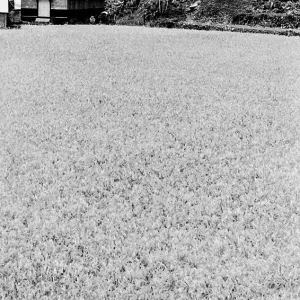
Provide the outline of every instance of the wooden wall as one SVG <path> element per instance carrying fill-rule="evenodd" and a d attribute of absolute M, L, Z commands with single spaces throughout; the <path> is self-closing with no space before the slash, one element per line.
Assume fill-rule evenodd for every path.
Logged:
<path fill-rule="evenodd" d="M 51 9 L 66 9 L 64 10 L 68 9 L 68 0 L 52 0 L 51 3 Z"/>
<path fill-rule="evenodd" d="M 104 8 L 105 3 L 104 0 L 69 0 L 69 9 L 73 10 L 86 9 L 100 8 Z"/>
<path fill-rule="evenodd" d="M 105 0 L 56 0 L 52 0 L 51 3 L 51 9 L 67 9 L 76 10 L 85 9 L 104 8 L 105 4 Z M 37 9 L 37 0 L 22 0 L 21 7 L 22 5 L 22 9 Z M 69 6 L 68 4 L 69 1 Z"/>
<path fill-rule="evenodd" d="M 68 0 L 52 0 L 51 3 L 51 9 L 68 9 Z M 37 0 L 22 0 L 21 5 L 22 9 L 37 9 Z"/>
<path fill-rule="evenodd" d="M 5 13 L 0 13 L 0 28 L 6 28 L 7 24 L 7 14 Z"/>
<path fill-rule="evenodd" d="M 21 8 L 24 9 L 37 9 L 37 0 L 22 0 L 21 4 Z"/>
<path fill-rule="evenodd" d="M 85 19 L 91 15 L 97 15 L 101 13 L 104 9 L 105 5 L 105 0 L 51 0 L 51 18 L 70 18 Z M 32 21 L 35 15 L 36 17 L 38 13 L 38 6 L 37 4 L 38 0 L 22 0 L 21 4 L 22 16 L 22 20 Z"/>

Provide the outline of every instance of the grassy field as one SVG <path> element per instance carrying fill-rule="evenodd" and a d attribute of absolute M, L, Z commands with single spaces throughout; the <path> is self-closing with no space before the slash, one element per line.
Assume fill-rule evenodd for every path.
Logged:
<path fill-rule="evenodd" d="M 275 36 L 109 26 L 25 26 L 20 30 L 0 31 L 0 272 L 0 299 L 268 299 L 300 299 L 300 39 Z"/>

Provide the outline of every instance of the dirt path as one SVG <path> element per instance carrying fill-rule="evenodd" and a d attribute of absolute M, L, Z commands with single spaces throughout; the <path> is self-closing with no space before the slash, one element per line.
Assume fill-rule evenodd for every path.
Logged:
<path fill-rule="evenodd" d="M 268 34 L 284 35 L 289 36 L 300 36 L 300 30 L 298 29 L 285 29 L 279 28 L 265 27 L 259 26 L 253 27 L 242 25 L 236 25 L 212 24 L 190 23 L 182 23 L 180 27 L 185 29 L 206 30 L 228 31 L 239 32 L 259 33 Z"/>
<path fill-rule="evenodd" d="M 207 31 L 212 30 L 221 31 L 244 32 L 253 33 L 272 34 L 276 35 L 295 36 L 300 36 L 300 29 L 292 29 L 273 27 L 253 26 L 226 24 L 207 22 L 205 23 L 193 21 L 172 22 L 172 20 L 159 20 L 154 23 L 149 25 L 155 27 L 179 28 L 197 30 L 203 30 Z"/>

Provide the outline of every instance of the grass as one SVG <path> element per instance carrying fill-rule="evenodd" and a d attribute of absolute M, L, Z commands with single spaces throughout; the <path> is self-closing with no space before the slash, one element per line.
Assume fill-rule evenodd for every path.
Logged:
<path fill-rule="evenodd" d="M 300 140 L 300 68 L 299 39 L 273 36 L 109 26 L 23 26 L 19 31 L 0 31 L 1 82 L 0 97 L 0 290 L 1 299 L 289 299 L 300 296 L 299 228 L 300 220 Z"/>

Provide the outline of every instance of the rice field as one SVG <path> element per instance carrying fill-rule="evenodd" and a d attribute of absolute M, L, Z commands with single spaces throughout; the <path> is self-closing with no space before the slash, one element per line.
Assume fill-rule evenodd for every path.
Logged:
<path fill-rule="evenodd" d="M 221 32 L 210 32 L 110 26 L 23 26 L 21 30 L 4 30 L 0 32 L 0 299 L 291 299 L 300 299 L 300 38 Z"/>

